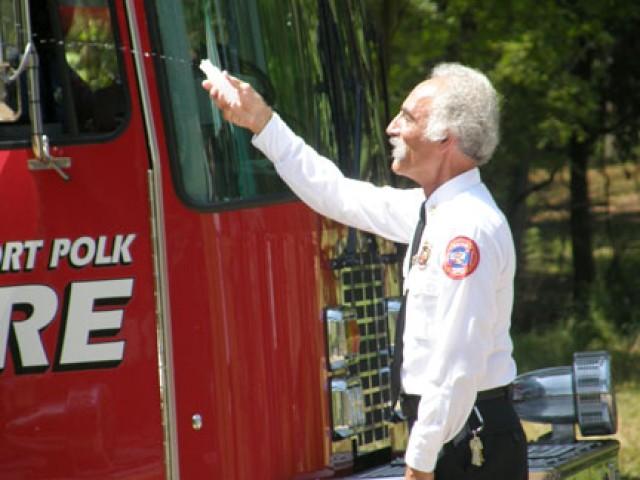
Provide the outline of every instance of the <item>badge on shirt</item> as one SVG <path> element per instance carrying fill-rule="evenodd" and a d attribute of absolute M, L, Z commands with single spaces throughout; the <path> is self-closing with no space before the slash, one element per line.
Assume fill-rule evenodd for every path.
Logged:
<path fill-rule="evenodd" d="M 412 259 L 412 265 L 417 264 L 420 269 L 423 270 L 425 269 L 431 254 L 432 248 L 431 244 L 429 242 L 425 242 L 420 249 L 420 250 Z"/>
<path fill-rule="evenodd" d="M 479 263 L 480 257 L 480 253 L 477 244 L 470 238 L 463 236 L 457 236 L 448 243 L 445 256 L 445 261 L 443 264 L 443 269 L 446 275 L 450 278 L 456 280 L 462 279 L 472 274 L 476 269 Z"/>

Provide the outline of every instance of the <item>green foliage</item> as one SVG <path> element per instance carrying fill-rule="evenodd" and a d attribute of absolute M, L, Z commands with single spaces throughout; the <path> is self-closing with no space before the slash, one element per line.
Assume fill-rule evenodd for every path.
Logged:
<path fill-rule="evenodd" d="M 599 220 L 613 222 L 614 216 L 596 219 L 597 208 L 610 208 L 611 197 L 600 198 L 598 206 L 589 207 L 589 178 L 559 176 L 554 173 L 570 164 L 578 172 L 595 165 L 600 171 L 623 162 L 635 163 L 640 149 L 640 58 L 640 36 L 636 34 L 640 19 L 640 3 L 597 0 L 590 2 L 559 2 L 551 0 L 490 0 L 479 2 L 468 0 L 383 0 L 369 3 L 379 15 L 380 30 L 386 33 L 391 111 L 398 108 L 409 91 L 440 61 L 457 61 L 486 71 L 502 96 L 502 141 L 492 162 L 483 169 L 483 176 L 511 221 L 520 259 L 517 297 L 529 308 L 518 312 L 523 303 L 516 304 L 515 326 L 533 326 L 561 319 L 568 321 L 579 307 L 573 301 L 572 282 L 582 285 L 575 273 L 577 267 L 597 262 L 597 284 L 585 287 L 604 292 L 599 304 L 601 315 L 616 319 L 616 326 L 637 324 L 640 320 L 634 312 L 640 306 L 631 297 L 635 282 L 623 267 L 632 253 L 628 241 L 624 244 Z M 563 201 L 554 203 L 532 194 L 540 191 L 557 192 L 561 187 Z M 535 219 L 545 208 L 553 208 L 554 221 Z M 585 251 L 576 247 L 593 244 L 592 258 L 584 258 Z M 539 299 L 533 299 L 536 286 L 545 289 Z M 581 293 L 580 298 L 588 296 L 589 290 Z M 640 191 L 637 181 L 634 192 Z"/>
<path fill-rule="evenodd" d="M 554 323 L 540 323 L 525 333 L 521 332 L 514 335 L 515 355 L 521 372 L 550 366 L 571 364 L 573 352 L 580 351 L 606 350 L 610 352 L 616 366 L 614 377 L 618 383 L 636 382 L 640 373 L 640 326 L 636 323 L 620 329 L 615 315 L 619 310 L 619 305 L 606 284 L 598 284 L 591 287 L 591 293 L 587 310 L 573 308 L 568 304 L 560 308 Z"/>
<path fill-rule="evenodd" d="M 609 0 L 597 0 L 593 2 L 515 1 L 484 1 L 459 0 L 439 1 L 413 0 L 400 3 L 395 9 L 380 7 L 380 2 L 374 2 L 377 10 L 383 9 L 388 14 L 381 18 L 382 31 L 388 32 L 389 52 L 389 82 L 392 109 L 396 109 L 413 86 L 426 76 L 432 65 L 442 60 L 462 62 L 486 71 L 504 96 L 505 146 L 503 150 L 508 158 L 513 146 L 518 154 L 529 154 L 520 161 L 535 161 L 536 165 L 545 165 L 545 158 L 557 163 L 558 157 L 547 157 L 547 150 L 565 148 L 575 134 L 578 139 L 599 138 L 602 133 L 611 129 L 624 130 L 628 137 L 634 131 L 636 140 L 640 124 L 637 114 L 632 120 L 628 103 L 633 101 L 637 112 L 639 92 L 631 86 L 640 83 L 640 60 L 632 56 L 633 49 L 620 41 L 631 41 L 637 45 L 640 41 L 629 38 L 640 15 L 640 4 L 630 2 L 612 9 Z M 622 125 L 618 113 L 636 126 Z M 624 67 L 627 75 L 612 75 Z M 605 116 L 604 105 L 609 105 Z M 529 145 L 528 152 L 522 146 Z"/>
<path fill-rule="evenodd" d="M 116 54 L 114 48 L 114 41 L 109 17 L 93 17 L 81 11 L 75 14 L 74 20 L 65 40 L 67 61 L 69 65 L 94 91 L 111 85 L 116 81 L 114 74 L 118 71 Z"/>
<path fill-rule="evenodd" d="M 618 410 L 618 420 L 619 430 L 616 436 L 621 443 L 620 457 L 619 461 L 621 476 L 621 480 L 638 480 L 640 477 L 640 463 L 638 460 L 640 457 L 640 404 L 637 400 L 640 396 L 640 387 L 637 383 L 622 386 L 616 393 Z"/>

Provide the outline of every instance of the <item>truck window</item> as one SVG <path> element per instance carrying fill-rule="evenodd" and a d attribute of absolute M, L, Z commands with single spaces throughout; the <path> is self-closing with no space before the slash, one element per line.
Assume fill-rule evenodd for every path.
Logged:
<path fill-rule="evenodd" d="M 0 3 L 0 123 L 9 122 L 13 122 L 19 117 L 23 107 L 19 93 L 19 88 L 14 80 L 17 74 L 16 71 L 20 66 L 20 53 L 18 49 L 18 31 L 15 20 L 18 7 L 16 0 L 10 1 L 6 0 Z"/>
<path fill-rule="evenodd" d="M 11 51 L 20 56 L 30 41 L 38 54 L 39 64 L 40 106 L 44 123 L 44 131 L 54 142 L 70 136 L 84 136 L 115 131 L 122 122 L 126 113 L 125 92 L 121 79 L 121 74 L 111 13 L 108 0 L 31 0 L 29 4 L 30 14 L 31 38 L 26 38 L 26 19 L 22 18 L 24 11 L 17 15 L 18 31 L 23 33 Z M 0 139 L 29 139 L 29 96 L 25 71 L 17 80 L 18 84 L 9 88 L 19 91 L 20 99 L 14 99 L 19 115 L 11 120 L 12 125 L 3 126 Z"/>
<path fill-rule="evenodd" d="M 387 159 L 388 146 L 384 130 L 386 105 L 379 39 L 373 28 L 363 17 L 362 3 L 334 0 L 318 2 L 318 8 L 322 21 L 319 27 L 318 44 L 322 60 L 323 75 L 331 103 L 331 121 L 335 130 L 336 156 L 342 170 L 348 177 L 364 179 L 377 183 L 388 184 L 392 182 Z"/>
<path fill-rule="evenodd" d="M 208 58 L 217 66 L 252 84 L 279 113 L 295 131 L 316 147 L 328 143 L 328 134 L 319 127 L 329 108 L 324 94 L 313 91 L 319 82 L 320 62 L 312 36 L 317 29 L 315 25 L 306 25 L 306 21 L 317 21 L 317 15 L 305 15 L 305 10 L 317 8 L 317 1 L 248 0 L 186 1 L 178 2 L 155 2 L 160 55 L 156 56 L 158 77 L 161 89 L 167 128 L 166 140 L 172 153 L 174 182 L 184 201 L 195 208 L 210 209 L 230 208 L 230 204 L 277 201 L 290 195 L 268 160 L 250 145 L 249 132 L 232 126 L 224 120 L 201 86 L 204 75 L 198 68 L 201 59 Z"/>

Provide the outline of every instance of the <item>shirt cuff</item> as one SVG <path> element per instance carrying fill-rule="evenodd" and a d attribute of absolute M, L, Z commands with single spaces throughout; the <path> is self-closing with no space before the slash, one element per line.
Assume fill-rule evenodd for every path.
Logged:
<path fill-rule="evenodd" d="M 410 436 L 405 454 L 405 463 L 412 468 L 424 472 L 434 472 L 436 463 L 437 462 L 439 450 L 433 450 L 424 444 L 424 440 L 417 437 L 417 435 L 410 435 Z"/>
<path fill-rule="evenodd" d="M 277 113 L 273 111 L 272 116 L 260 133 L 254 134 L 251 140 L 252 144 L 264 154 L 272 163 L 277 164 L 286 158 L 285 153 L 290 144 L 290 139 L 295 135 Z"/>

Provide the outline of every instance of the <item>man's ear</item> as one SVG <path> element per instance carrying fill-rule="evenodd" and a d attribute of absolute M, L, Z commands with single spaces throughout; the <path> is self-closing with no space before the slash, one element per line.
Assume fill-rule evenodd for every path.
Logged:
<path fill-rule="evenodd" d="M 441 141 L 440 139 L 440 145 L 443 147 L 448 147 L 452 144 L 455 139 L 456 138 L 452 135 L 448 133 L 447 134 Z"/>
<path fill-rule="evenodd" d="M 457 148 L 457 137 L 455 134 L 447 133 L 446 137 L 441 140 L 438 145 L 439 149 L 442 153 L 448 152 L 452 150 Z"/>

